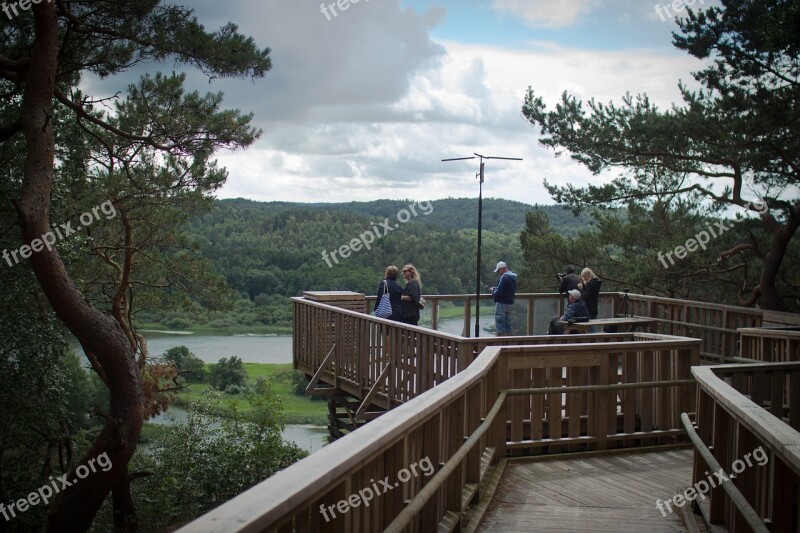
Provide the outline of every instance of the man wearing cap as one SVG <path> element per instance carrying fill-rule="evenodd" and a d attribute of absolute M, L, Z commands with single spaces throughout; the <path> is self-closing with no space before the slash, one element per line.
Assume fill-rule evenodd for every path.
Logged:
<path fill-rule="evenodd" d="M 494 272 L 499 274 L 498 286 L 490 288 L 495 304 L 496 336 L 512 336 L 511 321 L 511 313 L 513 306 L 516 289 L 516 284 L 517 274 L 510 271 L 506 263 L 502 261 L 497 263 Z"/>
<path fill-rule="evenodd" d="M 585 304 L 582 300 L 580 291 L 577 289 L 572 289 L 567 292 L 568 298 L 568 304 L 564 314 L 560 317 L 555 317 L 551 320 L 548 334 L 563 334 L 565 328 L 563 322 L 571 323 L 578 322 L 587 322 L 590 318 Z"/>

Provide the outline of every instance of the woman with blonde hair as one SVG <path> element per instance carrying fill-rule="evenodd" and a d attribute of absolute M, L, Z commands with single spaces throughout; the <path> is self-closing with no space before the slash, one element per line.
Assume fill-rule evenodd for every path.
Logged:
<path fill-rule="evenodd" d="M 407 324 L 417 325 L 420 317 L 420 311 L 419 304 L 421 297 L 421 278 L 416 268 L 411 264 L 405 264 L 402 269 L 402 275 L 406 282 L 403 291 L 401 299 L 400 316 L 400 321 Z"/>
<path fill-rule="evenodd" d="M 581 298 L 584 302 L 588 311 L 590 319 L 596 319 L 598 315 L 598 303 L 600 288 L 602 282 L 589 267 L 582 269 L 579 277 L 580 281 L 578 287 L 581 293 Z"/>

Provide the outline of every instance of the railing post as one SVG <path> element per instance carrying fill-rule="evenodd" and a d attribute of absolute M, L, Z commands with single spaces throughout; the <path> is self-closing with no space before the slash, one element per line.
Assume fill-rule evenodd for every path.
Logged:
<path fill-rule="evenodd" d="M 471 337 L 471 330 L 470 326 L 471 318 L 471 298 L 467 296 L 464 300 L 464 323 L 462 333 L 462 337 Z"/>
<path fill-rule="evenodd" d="M 535 303 L 533 297 L 526 297 L 527 309 L 527 316 L 526 335 L 534 335 L 534 315 Z"/>

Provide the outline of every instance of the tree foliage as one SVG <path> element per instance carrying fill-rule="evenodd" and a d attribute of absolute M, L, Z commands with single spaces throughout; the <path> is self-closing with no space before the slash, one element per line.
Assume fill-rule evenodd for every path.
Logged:
<path fill-rule="evenodd" d="M 661 111 L 644 95 L 624 97 L 621 105 L 581 101 L 565 92 L 556 108 L 549 112 L 541 96 L 529 88 L 523 107 L 524 116 L 542 131 L 541 143 L 560 152 L 565 151 L 596 174 L 612 168 L 620 175 L 605 185 L 585 187 L 546 184 L 556 200 L 577 209 L 600 205 L 649 205 L 653 198 L 670 198 L 678 194 L 705 212 L 718 213 L 730 210 L 759 219 L 762 236 L 755 232 L 739 232 L 740 239 L 703 266 L 716 274 L 738 269 L 742 275 L 752 258 L 761 264 L 755 285 L 743 274 L 739 280 L 739 301 L 743 304 L 759 304 L 774 309 L 785 307 L 785 300 L 777 287 L 781 266 L 800 222 L 800 148 L 797 104 L 800 100 L 800 36 L 796 30 L 800 21 L 800 3 L 777 0 L 722 0 L 723 7 L 710 7 L 697 13 L 689 9 L 687 18 L 679 20 L 680 34 L 674 34 L 674 45 L 701 59 L 712 59 L 710 66 L 693 75 L 703 88 L 694 91 L 680 85 L 684 105 Z M 647 259 L 654 264 L 658 259 L 651 253 Z"/>
<path fill-rule="evenodd" d="M 181 345 L 169 349 L 164 353 L 163 357 L 166 361 L 170 361 L 175 364 L 182 381 L 186 383 L 204 383 L 208 381 L 209 376 L 205 366 L 204 362 L 186 347 Z"/>
<path fill-rule="evenodd" d="M 136 481 L 135 500 L 141 515 L 141 528 L 146 531 L 167 531 L 220 505 L 308 454 L 295 445 L 282 440 L 283 425 L 280 400 L 266 383 L 262 383 L 245 396 L 251 408 L 247 414 L 236 411 L 233 405 L 227 407 L 219 394 L 211 392 L 202 401 L 188 405 L 188 417 L 171 425 L 168 431 L 158 432 L 145 450 L 137 453 L 131 465 L 138 471 L 153 474 Z M 110 520 L 106 511 L 102 518 L 107 525 Z"/>
<path fill-rule="evenodd" d="M 137 288 L 191 288 L 191 283 L 174 265 L 191 265 L 191 258 L 175 255 L 169 247 L 174 241 L 169 230 L 184 210 L 199 207 L 226 176 L 212 158 L 215 150 L 248 146 L 260 133 L 250 125 L 252 116 L 221 108 L 221 94 L 185 93 L 182 75 L 144 75 L 108 113 L 98 106 L 99 100 L 77 89 L 82 75 L 109 77 L 139 65 L 167 60 L 197 68 L 211 78 L 261 78 L 270 68 L 269 49 L 261 49 L 229 23 L 216 32 L 207 32 L 188 8 L 146 0 L 116 3 L 81 0 L 73 2 L 40 2 L 6 24 L 0 34 L 0 97 L 4 112 L 0 127 L 2 160 L 8 163 L 3 189 L 10 196 L 23 243 L 30 245 L 57 224 L 108 201 L 118 216 L 91 226 L 75 242 L 78 256 L 92 255 L 98 267 L 70 263 L 70 245 L 48 247 L 31 255 L 28 262 L 52 310 L 79 340 L 94 369 L 109 391 L 109 413 L 103 413 L 106 423 L 91 447 L 73 468 L 105 452 L 114 466 L 60 492 L 51 509 L 48 524 L 50 530 L 86 530 L 105 497 L 114 490 L 114 527 L 121 532 L 137 529 L 127 464 L 135 449 L 143 419 L 164 406 L 164 382 L 170 379 L 163 369 L 148 365 L 146 344 L 135 328 L 133 300 Z M 137 270 L 142 263 L 149 263 L 152 268 Z"/>
<path fill-rule="evenodd" d="M 345 209 L 351 204 L 335 204 L 324 206 L 305 204 L 284 205 L 236 200 L 215 201 L 214 209 L 193 219 L 189 231 L 193 243 L 233 288 L 254 300 L 259 294 L 287 296 L 301 295 L 304 290 L 350 290 L 373 294 L 388 264 L 400 265 L 411 262 L 423 273 L 423 291 L 442 295 L 474 291 L 476 231 L 468 225 L 461 229 L 447 229 L 429 221 L 429 217 L 420 215 L 390 232 L 375 238 L 368 251 L 364 248 L 345 259 L 329 260 L 329 267 L 321 253 L 334 251 L 368 231 L 385 218 L 396 221 L 397 207 L 393 202 L 389 211 L 384 210 L 383 201 L 361 204 L 355 212 Z M 488 280 L 496 262 L 502 258 L 513 266 L 521 261 L 516 228 L 510 223 L 501 233 L 484 229 L 482 249 L 484 275 Z M 443 200 L 432 202 L 431 218 L 439 211 L 450 212 L 464 209 L 464 200 Z M 525 204 L 496 200 L 505 215 L 514 209 L 514 219 L 524 220 Z M 477 220 L 475 201 L 467 212 Z M 274 313 L 272 309 L 262 317 L 266 320 Z M 374 212 L 378 215 L 364 215 L 363 211 Z M 397 202 L 406 208 L 410 202 Z M 250 311 L 262 316 L 258 309 Z"/>
<path fill-rule="evenodd" d="M 236 356 L 228 358 L 221 358 L 211 369 L 209 382 L 215 390 L 224 392 L 232 390 L 235 387 L 237 391 L 246 385 L 247 379 L 247 373 L 240 358 Z"/>

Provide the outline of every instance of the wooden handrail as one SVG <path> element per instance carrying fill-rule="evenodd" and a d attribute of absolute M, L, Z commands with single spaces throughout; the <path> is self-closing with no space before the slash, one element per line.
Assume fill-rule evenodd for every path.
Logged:
<path fill-rule="evenodd" d="M 725 372 L 739 373 L 751 372 L 760 368 L 768 369 L 778 367 L 800 369 L 800 363 L 789 363 L 785 364 L 723 365 L 707 367 L 693 367 L 692 372 L 700 388 L 726 410 L 735 417 L 738 423 L 745 427 L 763 442 L 768 444 L 773 450 L 787 465 L 791 465 L 795 472 L 800 476 L 800 433 L 752 402 L 752 400 L 721 379 L 717 374 Z"/>
<path fill-rule="evenodd" d="M 507 395 L 505 391 L 501 391 L 496 401 L 482 423 L 469 437 L 466 441 L 441 469 L 423 488 L 414 498 L 397 516 L 386 529 L 384 533 L 400 533 L 406 528 L 416 515 L 420 513 L 423 507 L 436 493 L 459 466 L 461 466 L 467 455 L 479 442 L 480 438 L 489 430 L 499 412 L 504 406 Z"/>
<path fill-rule="evenodd" d="M 561 387 L 553 387 L 518 389 L 509 389 L 505 391 L 509 396 L 526 395 L 557 394 L 561 393 L 580 392 L 614 391 L 617 390 L 632 390 L 644 388 L 656 388 L 686 385 L 693 385 L 696 383 L 694 379 L 686 379 L 684 380 L 673 380 L 649 382 L 625 383 L 606 385 L 573 386 Z"/>
<path fill-rule="evenodd" d="M 730 496 L 731 500 L 753 531 L 757 533 L 770 533 L 763 520 L 745 498 L 743 494 L 739 491 L 730 479 L 726 477 L 721 484 L 724 491 Z M 694 426 L 687 413 L 681 413 L 681 419 L 685 429 L 696 450 L 708 464 L 712 472 L 717 472 L 725 470 L 714 457 L 710 450 L 701 439 L 695 429 Z"/>
<path fill-rule="evenodd" d="M 757 327 L 768 324 L 792 326 L 800 326 L 800 315 L 720 304 L 629 293 L 627 313 L 657 320 L 657 333 L 697 337 L 702 339 L 701 357 L 712 363 L 743 362 L 753 358 L 739 355 L 740 335 L 736 329 Z M 526 334 L 531 335 L 538 331 L 551 316 L 543 317 L 537 314 L 535 302 L 546 301 L 555 302 L 559 315 L 563 307 L 563 298 L 555 293 L 519 293 L 515 296 L 522 308 L 526 308 L 529 315 L 526 326 Z M 449 294 L 445 295 L 425 295 L 430 304 L 432 314 L 437 319 L 432 325 L 436 330 L 439 315 L 438 308 L 442 301 L 455 301 L 474 304 L 475 294 Z M 618 309 L 623 294 L 616 292 L 601 292 L 601 304 L 605 301 L 605 314 L 601 311 L 601 316 L 612 316 Z M 783 355 L 780 360 L 800 360 L 800 349 L 795 348 L 797 342 L 790 347 L 783 351 L 796 351 L 797 355 Z M 462 312 L 465 323 L 464 333 L 468 335 L 471 328 L 465 324 L 471 317 L 470 309 L 466 304 Z M 481 295 L 482 300 L 489 300 L 491 295 Z M 374 296 L 367 296 L 367 300 L 373 300 Z M 770 360 L 766 356 L 761 360 Z"/>
<path fill-rule="evenodd" d="M 713 451 L 714 460 L 737 474 L 735 484 L 746 500 L 767 523 L 772 531 L 796 531 L 800 526 L 794 504 L 800 497 L 800 433 L 784 422 L 784 400 L 788 395 L 790 408 L 789 419 L 799 428 L 800 362 L 777 364 L 722 365 L 711 367 L 693 367 L 692 372 L 697 381 L 697 396 L 695 426 L 699 440 Z M 744 530 L 739 518 L 746 515 L 732 512 L 733 498 L 720 491 L 713 491 L 707 508 L 700 506 L 706 518 L 711 524 L 723 524 L 731 531 Z M 708 475 L 707 468 L 716 468 L 698 445 L 693 470 L 693 482 L 697 483 Z M 760 449 L 769 462 L 745 468 L 741 459 Z M 761 404 L 754 401 L 761 398 L 768 400 Z M 743 466 L 739 469 L 734 468 L 736 463 Z"/>

